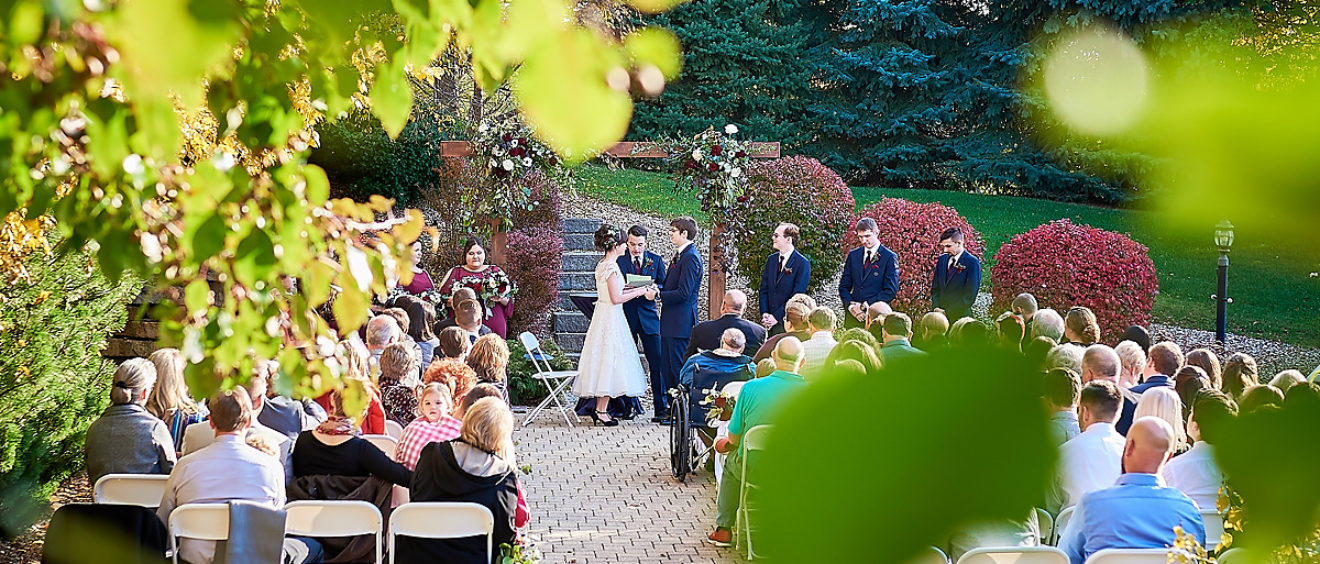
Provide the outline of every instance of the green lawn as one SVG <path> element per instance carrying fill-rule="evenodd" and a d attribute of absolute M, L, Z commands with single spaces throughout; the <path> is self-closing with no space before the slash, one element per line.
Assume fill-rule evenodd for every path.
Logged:
<path fill-rule="evenodd" d="M 937 191 L 857 187 L 852 190 L 860 208 L 883 197 L 897 197 L 920 202 L 938 202 L 956 208 L 981 234 L 988 248 L 989 264 L 998 248 L 1012 236 L 1061 217 L 1108 230 L 1128 233 L 1149 248 L 1159 276 L 1160 290 L 1154 313 L 1157 320 L 1192 328 L 1214 330 L 1215 308 L 1211 295 L 1215 293 L 1217 254 L 1212 242 L 1214 219 L 1208 219 L 1204 234 L 1173 233 L 1159 228 L 1159 217 L 1153 212 L 1123 210 L 1024 198 Z M 1320 279 L 1310 277 L 1317 266 L 1299 251 L 1266 244 L 1246 233 L 1237 233 L 1229 271 L 1229 294 L 1235 301 L 1229 305 L 1229 331 L 1309 347 L 1320 346 Z M 700 221 L 706 219 L 693 195 L 676 193 L 671 180 L 663 174 L 632 170 L 611 171 L 601 167 L 579 168 L 579 191 L 584 195 L 663 216 L 692 215 Z"/>

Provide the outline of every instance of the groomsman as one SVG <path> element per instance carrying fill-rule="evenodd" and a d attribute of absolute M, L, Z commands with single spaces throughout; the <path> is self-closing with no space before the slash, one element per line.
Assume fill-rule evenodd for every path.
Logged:
<path fill-rule="evenodd" d="M 678 375 L 685 361 L 684 355 L 693 329 L 698 319 L 698 295 L 704 266 L 701 257 L 693 243 L 697 234 L 697 227 L 694 219 L 684 216 L 671 221 L 670 237 L 677 250 L 658 295 L 663 305 L 660 321 L 661 357 L 661 378 L 659 382 L 652 380 L 652 391 L 655 402 L 655 415 L 652 422 L 669 422 L 670 411 L 668 390 L 676 385 Z"/>
<path fill-rule="evenodd" d="M 942 232 L 940 238 L 940 246 L 943 251 L 936 262 L 931 288 L 931 297 L 934 311 L 943 312 L 951 322 L 969 315 L 978 293 L 981 280 L 981 266 L 979 260 L 964 249 L 964 235 L 959 228 L 949 228 Z"/>
<path fill-rule="evenodd" d="M 776 252 L 768 257 L 762 274 L 759 293 L 759 302 L 761 314 L 761 325 L 768 329 L 771 335 L 782 333 L 784 329 L 783 319 L 787 300 L 795 294 L 806 293 L 811 273 L 811 266 L 807 258 L 794 248 L 800 233 L 798 226 L 787 222 L 778 224 L 772 236 L 772 245 Z"/>
<path fill-rule="evenodd" d="M 661 372 L 660 355 L 661 346 L 660 333 L 660 320 L 655 301 L 648 299 L 636 299 L 623 303 L 623 309 L 634 341 L 640 340 L 649 369 L 653 389 L 661 385 Z M 623 273 L 651 277 L 657 285 L 663 283 L 666 272 L 665 264 L 659 255 L 646 250 L 648 230 L 640 225 L 633 225 L 628 231 L 628 252 L 617 259 L 617 265 Z"/>
<path fill-rule="evenodd" d="M 891 302 L 897 294 L 899 282 L 899 271 L 896 254 L 884 247 L 878 239 L 878 226 L 872 218 L 862 218 L 856 223 L 855 232 L 861 244 L 859 248 L 854 249 L 848 254 L 839 286 L 839 295 L 847 310 L 844 327 L 864 327 L 867 309 L 875 302 Z"/>

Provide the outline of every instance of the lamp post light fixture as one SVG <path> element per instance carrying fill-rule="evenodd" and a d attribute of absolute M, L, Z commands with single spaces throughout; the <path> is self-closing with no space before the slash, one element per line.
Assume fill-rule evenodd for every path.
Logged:
<path fill-rule="evenodd" d="M 1220 253 L 1218 264 L 1218 291 L 1214 297 L 1217 307 L 1216 340 L 1222 347 L 1226 340 L 1226 305 L 1233 301 L 1226 295 L 1227 289 L 1227 269 L 1229 265 L 1228 255 L 1234 240 L 1234 226 L 1228 220 L 1223 220 L 1216 225 L 1214 241 Z"/>

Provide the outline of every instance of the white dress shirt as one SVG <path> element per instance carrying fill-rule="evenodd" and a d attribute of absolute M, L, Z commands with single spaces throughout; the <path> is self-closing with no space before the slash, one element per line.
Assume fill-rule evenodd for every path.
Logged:
<path fill-rule="evenodd" d="M 1119 434 L 1112 423 L 1098 422 L 1092 424 L 1079 435 L 1061 446 L 1061 458 L 1060 465 L 1062 486 L 1067 495 L 1064 507 L 1075 505 L 1085 493 L 1113 486 L 1121 473 L 1121 458 L 1125 443 L 1125 437 Z"/>
<path fill-rule="evenodd" d="M 165 491 L 156 515 L 168 526 L 170 513 L 178 506 L 190 503 L 223 503 L 233 500 L 244 500 L 267 505 L 276 509 L 282 508 L 285 502 L 284 469 L 276 459 L 246 444 L 241 434 L 227 434 L 219 437 L 210 445 L 179 460 L 166 482 Z M 215 542 L 182 538 L 179 550 L 181 559 L 196 564 L 209 564 L 214 558 Z"/>
<path fill-rule="evenodd" d="M 832 331 L 827 330 L 813 333 L 811 337 L 803 343 L 804 362 L 800 373 L 808 380 L 818 376 L 820 371 L 824 368 L 825 361 L 837 343 L 833 336 Z"/>
<path fill-rule="evenodd" d="M 1213 446 L 1203 441 L 1197 441 L 1190 450 L 1170 460 L 1166 465 L 1161 475 L 1167 485 L 1183 492 L 1202 510 L 1215 509 L 1219 491 L 1223 483 L 1223 475 L 1213 457 Z"/>

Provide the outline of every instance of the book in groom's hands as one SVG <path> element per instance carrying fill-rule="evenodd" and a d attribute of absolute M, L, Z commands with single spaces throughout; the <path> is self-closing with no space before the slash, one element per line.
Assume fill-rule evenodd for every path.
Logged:
<path fill-rule="evenodd" d="M 652 285 L 654 281 L 653 277 L 631 274 L 626 274 L 626 287 L 634 288 L 639 287 L 644 287 Z"/>

